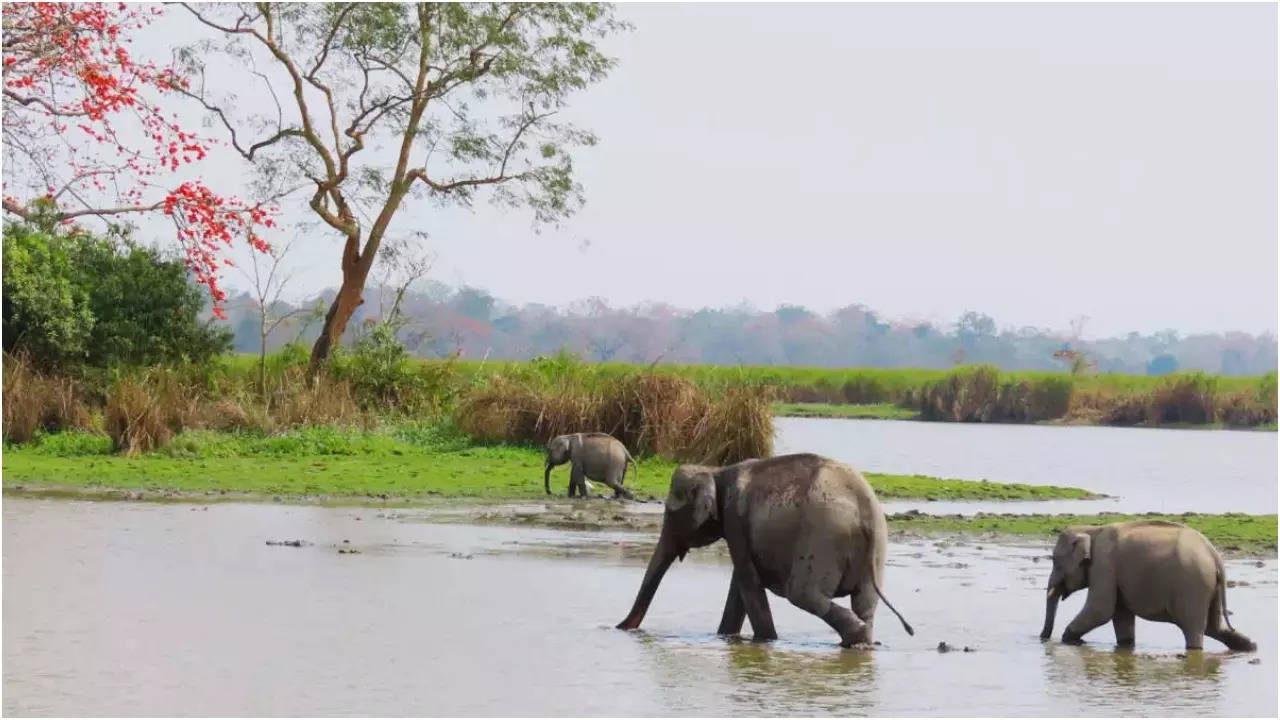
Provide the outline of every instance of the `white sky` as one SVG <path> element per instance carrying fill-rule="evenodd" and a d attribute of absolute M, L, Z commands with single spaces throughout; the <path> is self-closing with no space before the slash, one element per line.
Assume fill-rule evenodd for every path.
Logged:
<path fill-rule="evenodd" d="M 1086 337 L 1175 328 L 1183 332 L 1277 330 L 1277 20 L 1275 4 L 1137 5 L 668 5 L 622 5 L 635 30 L 607 44 L 621 63 L 610 79 L 573 99 L 571 117 L 600 134 L 601 144 L 577 157 L 588 205 L 563 227 L 532 234 L 528 216 L 478 204 L 473 212 L 442 212 L 426 201 L 404 205 L 396 226 L 428 231 L 438 258 L 433 278 L 451 284 L 471 283 L 507 301 L 563 304 L 597 294 L 616 306 L 658 300 L 684 307 L 797 303 L 822 311 L 857 302 L 888 316 L 949 322 L 970 308 L 992 315 L 1000 325 L 1065 328 L 1072 316 L 1087 315 Z M 296 294 L 338 284 L 336 240 L 318 236 L 295 248 Z"/>

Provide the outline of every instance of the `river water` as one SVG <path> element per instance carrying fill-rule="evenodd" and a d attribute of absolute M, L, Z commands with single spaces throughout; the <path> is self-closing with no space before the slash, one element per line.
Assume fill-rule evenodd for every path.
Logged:
<path fill-rule="evenodd" d="M 1084 648 L 1038 641 L 1048 565 L 1043 544 L 1001 546 L 920 541 L 892 543 L 884 593 L 917 628 L 909 638 L 883 606 L 878 614 L 876 651 L 843 650 L 824 623 L 770 596 L 780 640 L 766 645 L 714 636 L 730 572 L 722 551 L 696 551 L 667 575 L 640 632 L 613 630 L 631 605 L 653 537 L 644 534 L 571 532 L 433 522 L 426 512 L 229 503 L 213 505 L 72 501 L 6 496 L 3 503 L 3 708 L 5 715 L 828 715 L 1276 716 L 1276 561 L 1230 560 L 1228 602 L 1235 626 L 1259 642 L 1257 655 L 1228 655 L 1216 643 L 1182 658 L 1181 634 L 1172 626 L 1138 621 L 1138 652 L 1115 651 L 1109 626 L 1092 632 Z M 1059 632 L 1083 602 L 1078 593 L 1059 612 Z M 268 546 L 267 540 L 306 540 L 302 547 Z M 939 641 L 975 652 L 937 652 Z"/>
<path fill-rule="evenodd" d="M 1078 487 L 1114 497 L 1090 502 L 971 503 L 899 501 L 885 503 L 887 513 L 913 508 L 932 513 L 970 513 L 978 510 L 1023 513 L 1069 512 L 1276 513 L 1277 504 L 1277 432 L 939 423 L 899 421 L 776 418 L 775 453 L 813 452 L 844 461 L 863 471 L 923 475 L 950 478 Z"/>

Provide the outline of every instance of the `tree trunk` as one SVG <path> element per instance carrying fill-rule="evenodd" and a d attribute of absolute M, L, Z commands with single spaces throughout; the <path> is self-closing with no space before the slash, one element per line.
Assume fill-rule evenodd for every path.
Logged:
<path fill-rule="evenodd" d="M 326 314 L 324 324 L 313 348 L 309 371 L 309 378 L 312 382 L 327 362 L 333 350 L 339 343 L 349 321 L 357 308 L 364 302 L 363 291 L 372 262 L 365 262 L 372 257 L 375 248 L 365 248 L 366 257 L 347 257 L 348 262 L 343 263 L 343 281 L 334 300 Z"/>

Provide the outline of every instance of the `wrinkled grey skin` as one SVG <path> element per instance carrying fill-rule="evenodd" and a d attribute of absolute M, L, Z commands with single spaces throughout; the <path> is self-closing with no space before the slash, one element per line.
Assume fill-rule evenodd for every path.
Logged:
<path fill-rule="evenodd" d="M 734 569 L 718 632 L 729 636 L 740 632 L 745 618 L 750 618 L 756 641 L 777 638 L 765 589 L 826 621 L 840 636 L 843 647 L 872 643 L 873 617 L 880 594 L 887 541 L 887 524 L 873 489 L 857 471 L 841 463 L 812 454 L 797 454 L 746 461 L 726 467 L 683 465 L 674 470 L 666 503 L 662 530 L 631 612 L 617 627 L 621 629 L 638 628 L 668 567 L 692 548 L 706 546 L 723 537 L 729 549 Z M 851 595 L 852 612 L 832 600 Z M 914 632 L 898 612 L 886 601 L 910 635 Z"/>
<path fill-rule="evenodd" d="M 635 461 L 621 442 L 606 433 L 576 433 L 554 437 L 547 443 L 544 477 L 544 487 L 547 494 L 551 494 L 549 480 L 551 469 L 570 461 L 571 471 L 568 495 L 573 498 L 577 489 L 583 498 L 588 497 L 587 479 L 604 483 L 614 489 L 614 496 L 632 498 L 632 493 L 623 487 L 628 462 L 635 466 Z M 638 465 L 636 471 L 638 477 Z"/>
<path fill-rule="evenodd" d="M 1205 634 L 1236 651 L 1256 651 L 1255 643 L 1233 629 L 1227 616 L 1225 597 L 1226 578 L 1221 558 L 1210 542 L 1199 532 L 1180 524 L 1162 521 L 1136 521 L 1097 526 L 1070 526 L 1060 534 L 1053 552 L 1053 566 L 1047 589 L 1046 611 L 1041 640 L 1051 637 L 1058 602 L 1078 589 L 1089 588 L 1084 607 L 1065 629 L 1062 642 L 1080 645 L 1084 634 L 1111 620 L 1119 646 L 1132 646 L 1135 641 L 1135 617 L 1176 624 L 1183 632 L 1187 649 L 1201 649 Z"/>

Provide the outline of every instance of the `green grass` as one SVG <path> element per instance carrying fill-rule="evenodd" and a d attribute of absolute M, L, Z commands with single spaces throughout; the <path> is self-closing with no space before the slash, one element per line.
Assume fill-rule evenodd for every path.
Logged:
<path fill-rule="evenodd" d="M 652 371 L 682 377 L 708 388 L 742 382 L 772 386 L 787 413 L 827 417 L 891 417 L 897 419 L 928 419 L 915 416 L 927 389 L 965 369 L 883 368 L 837 368 L 664 364 L 653 367 L 633 364 L 581 362 L 567 355 L 526 361 L 412 359 L 410 363 L 459 396 L 497 374 L 537 387 L 552 388 L 565 382 L 590 391 L 605 388 L 625 376 Z M 1274 428 L 1277 373 L 1249 378 L 1189 372 L 1163 376 L 1104 374 L 1071 375 L 1064 371 L 998 371 L 999 387 L 1018 391 L 1005 399 L 1012 402 L 1005 415 L 1020 407 L 1017 397 L 1032 404 L 1007 418 L 999 413 L 985 421 L 1062 421 L 1080 424 L 1145 424 L 1155 426 L 1180 426 L 1175 416 L 1157 420 L 1128 419 L 1132 412 L 1106 419 L 1111 409 L 1129 405 L 1161 414 L 1150 404 L 1162 389 L 1181 380 L 1196 379 L 1207 387 L 1220 416 L 1206 424 L 1227 420 L 1230 427 Z M 248 378 L 254 374 L 255 355 L 229 355 L 220 360 L 221 372 L 228 377 Z M 1222 415 L 1231 404 L 1248 412 Z M 836 410 L 846 405 L 868 406 L 859 410 Z M 1048 402 L 1065 391 L 1065 401 Z"/>
<path fill-rule="evenodd" d="M 964 533 L 987 532 L 998 534 L 1051 537 L 1068 525 L 1083 524 L 1100 524 L 1141 519 L 1179 522 L 1202 532 L 1219 550 L 1250 553 L 1268 550 L 1274 552 L 1277 545 L 1277 516 L 1236 514 L 1210 515 L 1195 514 L 1171 515 L 1152 513 L 1137 515 L 1112 514 L 1088 515 L 1020 515 L 981 513 L 971 516 L 948 515 L 944 516 L 901 512 L 888 518 L 891 530 L 906 530 L 927 533 Z"/>
<path fill-rule="evenodd" d="M 887 400 L 944 378 L 950 370 L 922 368 L 845 368 L 770 366 L 727 366 L 696 364 L 664 364 L 654 368 L 700 382 L 719 383 L 730 381 L 763 382 L 796 387 L 841 388 L 849 384 L 863 387 L 875 394 L 875 388 L 882 388 Z M 1072 377 L 1076 391 L 1105 391 L 1126 394 L 1148 392 L 1157 388 L 1168 376 L 1131 375 L 1111 373 L 1070 376 L 1068 372 L 1000 370 L 1001 377 L 1013 381 L 1034 381 L 1052 377 Z M 413 362 L 423 365 L 452 364 L 462 376 L 469 379 L 495 374 L 527 373 L 534 364 L 523 361 L 446 360 L 415 358 Z M 560 366 L 558 370 L 593 376 L 603 382 L 648 368 L 644 365 L 613 362 L 581 362 Z M 1266 376 L 1240 376 L 1210 375 L 1221 392 L 1246 391 L 1268 384 L 1268 389 L 1274 388 L 1274 373 Z M 234 353 L 224 357 L 221 362 L 227 372 L 233 374 L 256 374 L 257 354 Z M 558 372 L 553 361 L 548 372 Z"/>
<path fill-rule="evenodd" d="M 911 420 L 918 419 L 919 414 L 916 410 L 902 408 L 890 403 L 858 404 L 799 403 L 774 403 L 774 415 L 788 417 L 852 418 L 857 419 L 880 419 Z"/>
<path fill-rule="evenodd" d="M 112 454 L 107 438 L 81 433 L 62 433 L 41 437 L 27 445 L 6 447 L 3 459 L 4 486 L 109 488 L 190 492 L 220 491 L 269 496 L 309 496 L 352 497 L 388 495 L 406 499 L 430 496 L 523 499 L 543 497 L 543 455 L 539 449 L 507 446 L 479 446 L 447 427 L 425 424 L 403 424 L 369 432 L 320 426 L 274 436 L 198 431 L 183 433 L 162 450 L 132 459 Z M 932 500 L 1020 500 L 1090 498 L 1094 495 L 1081 489 L 868 473 L 867 477 L 881 497 Z M 649 458 L 640 462 L 639 481 L 629 472 L 626 485 L 641 496 L 664 497 L 675 463 Z M 563 465 L 552 472 L 553 493 L 565 494 L 569 468 Z M 612 492 L 598 484 L 596 492 Z"/>

